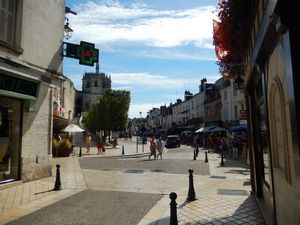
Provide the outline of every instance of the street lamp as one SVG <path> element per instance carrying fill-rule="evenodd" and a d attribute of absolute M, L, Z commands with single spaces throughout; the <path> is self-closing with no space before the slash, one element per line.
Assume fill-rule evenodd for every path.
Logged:
<path fill-rule="evenodd" d="M 72 36 L 73 31 L 70 27 L 69 24 L 69 20 L 70 19 L 66 18 L 66 24 L 64 26 L 64 36 L 67 40 L 71 38 Z"/>
<path fill-rule="evenodd" d="M 71 38 L 72 36 L 73 30 L 70 28 L 69 23 L 69 19 L 66 17 L 65 16 L 66 24 L 64 26 L 64 36 L 67 40 Z M 73 11 L 68 7 L 65 7 L 65 14 L 71 13 L 69 14 L 77 15 L 77 13 Z"/>

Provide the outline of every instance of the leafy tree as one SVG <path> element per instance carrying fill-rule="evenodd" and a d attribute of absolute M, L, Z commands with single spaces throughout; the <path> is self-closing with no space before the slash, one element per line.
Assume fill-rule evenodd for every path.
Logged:
<path fill-rule="evenodd" d="M 237 75 L 241 73 L 243 60 L 249 36 L 249 24 L 251 0 L 223 0 L 219 2 L 219 10 L 218 17 L 221 22 L 214 21 L 214 33 L 213 37 L 217 55 L 219 60 L 217 63 L 219 65 L 219 69 L 220 73 L 224 76 L 228 76 L 232 78 L 236 77 Z"/>
<path fill-rule="evenodd" d="M 102 99 L 96 104 L 88 114 L 85 119 L 87 127 L 93 131 L 100 130 L 108 131 L 111 130 L 125 130 L 127 125 L 128 112 L 129 108 L 130 100 L 130 92 L 122 90 L 107 90 L 104 94 Z"/>

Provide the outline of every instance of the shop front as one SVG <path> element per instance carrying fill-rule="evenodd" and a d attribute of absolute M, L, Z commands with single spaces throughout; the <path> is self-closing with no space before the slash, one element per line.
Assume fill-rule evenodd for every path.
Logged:
<path fill-rule="evenodd" d="M 21 175 L 21 163 L 22 129 L 22 122 L 23 109 L 26 108 L 25 105 L 29 105 L 31 100 L 34 100 L 38 86 L 36 82 L 32 82 L 28 80 L 21 79 L 16 76 L 7 74 L 0 71 L 0 184 L 12 181 L 19 180 Z"/>
<path fill-rule="evenodd" d="M 22 103 L 20 100 L 11 98 L 5 97 L 0 96 L 0 183 L 19 179 L 20 159 L 21 122 L 21 109 Z"/>

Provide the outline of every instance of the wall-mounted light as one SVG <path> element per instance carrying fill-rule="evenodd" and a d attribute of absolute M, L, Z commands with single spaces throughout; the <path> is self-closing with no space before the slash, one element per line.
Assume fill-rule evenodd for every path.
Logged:
<path fill-rule="evenodd" d="M 64 26 L 64 36 L 67 40 L 71 38 L 72 36 L 73 31 L 70 27 L 69 25 L 69 21 L 67 17 L 66 19 L 66 24 Z"/>
<path fill-rule="evenodd" d="M 69 25 L 69 20 L 66 16 L 65 19 L 66 22 L 64 26 L 64 36 L 67 40 L 71 38 L 72 36 L 73 31 Z M 77 13 L 73 11 L 68 7 L 65 7 L 65 14 L 72 13 L 70 14 L 77 15 Z"/>

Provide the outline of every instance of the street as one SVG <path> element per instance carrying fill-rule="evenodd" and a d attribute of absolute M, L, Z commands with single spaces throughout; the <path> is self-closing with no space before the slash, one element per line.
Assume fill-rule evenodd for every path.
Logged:
<path fill-rule="evenodd" d="M 193 160 L 193 149 L 189 146 L 183 145 L 179 148 L 166 149 L 162 159 L 148 159 L 149 146 L 144 146 L 144 154 L 141 150 L 141 146 L 139 146 L 139 154 L 134 154 L 136 150 L 136 142 L 131 140 L 119 141 L 122 144 L 118 150 L 107 149 L 107 152 L 101 155 L 97 155 L 95 150 L 89 155 L 83 155 L 79 160 L 88 189 L 39 210 L 33 213 L 11 222 L 7 224 L 31 224 L 33 220 L 38 224 L 108 224 L 129 225 L 137 224 L 144 216 L 163 196 L 188 185 L 188 169 L 193 168 L 195 179 L 199 179 L 203 175 L 209 175 L 209 168 L 207 163 L 204 163 L 204 159 Z M 109 155 L 108 151 L 117 151 L 121 153 L 122 146 L 124 146 L 125 151 L 125 155 Z"/>

